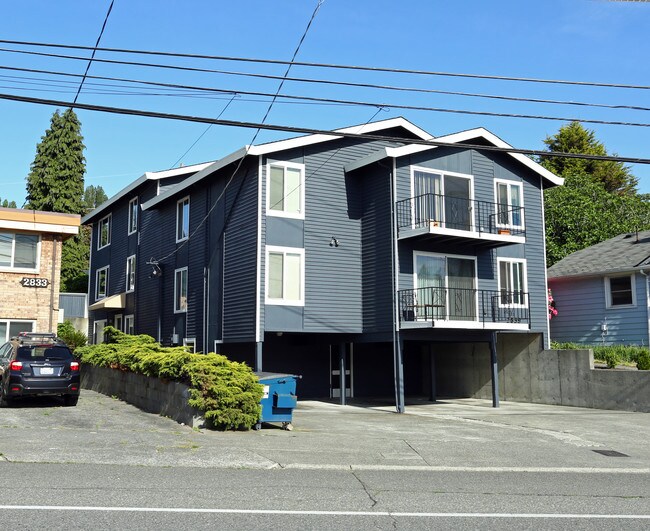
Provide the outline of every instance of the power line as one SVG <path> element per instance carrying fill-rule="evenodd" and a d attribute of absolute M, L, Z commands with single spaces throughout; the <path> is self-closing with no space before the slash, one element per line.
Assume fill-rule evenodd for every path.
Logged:
<path fill-rule="evenodd" d="M 344 100 L 329 98 L 324 98 L 252 91 L 222 89 L 192 85 L 186 85 L 140 80 L 131 80 L 127 78 L 120 78 L 101 76 L 88 76 L 89 78 L 140 84 L 188 90 L 225 93 L 230 94 L 234 93 L 274 98 L 274 102 L 278 97 L 289 99 L 336 104 L 378 107 L 386 107 L 400 109 L 485 116 L 558 121 L 578 121 L 585 123 L 604 125 L 615 125 L 637 127 L 650 127 L 650 123 L 636 122 L 629 122 L 571 117 L 566 117 L 493 112 L 489 111 L 478 111 L 398 104 L 393 104 L 386 102 L 372 102 L 352 100 Z M 63 73 L 33 69 L 19 69 L 23 71 L 27 71 L 35 73 L 48 73 L 76 77 L 80 74 Z M 0 69 L 18 70 L 17 68 L 0 66 Z M 650 110 L 646 108 L 639 108 L 643 110 Z"/>
<path fill-rule="evenodd" d="M 375 72 L 407 74 L 429 76 L 440 76 L 522 82 L 560 84 L 585 86 L 630 89 L 649 90 L 650 86 L 597 82 L 519 77 L 433 71 L 352 65 L 346 65 L 327 63 L 321 63 L 264 59 L 184 53 L 113 48 L 98 48 L 99 51 L 147 55 L 154 55 L 171 57 L 256 63 L 300 66 L 318 68 L 326 68 Z M 85 50 L 91 48 L 86 46 L 0 39 L 0 43 L 27 46 Z"/>
<path fill-rule="evenodd" d="M 548 104 L 581 106 L 616 109 L 647 110 L 648 108 L 622 104 L 611 105 L 599 103 L 519 97 L 443 90 L 413 87 L 406 87 L 368 83 L 294 77 L 285 77 L 276 75 L 247 72 L 242 72 L 173 65 L 104 59 L 95 59 L 96 62 L 153 68 L 172 69 L 186 71 L 276 80 L 284 80 L 302 83 L 319 84 L 394 91 L 414 92 L 428 94 L 435 94 L 523 102 Z M 85 60 L 84 57 L 20 50 L 0 48 L 0 52 L 19 53 L 24 54 L 75 60 Z M 627 88 L 647 88 L 630 86 Z M 66 75 L 64 72 L 59 75 Z"/>
<path fill-rule="evenodd" d="M 311 135 L 316 134 L 329 136 L 384 141 L 388 137 L 381 135 L 375 135 L 366 133 L 358 134 L 311 128 L 251 122 L 217 119 L 206 117 L 167 113 L 81 103 L 74 103 L 58 100 L 36 98 L 0 93 L 0 99 L 5 100 L 52 106 L 62 106 L 91 111 L 123 115 L 137 116 L 220 125 L 230 127 L 250 128 Z M 645 158 L 584 154 L 513 148 L 503 148 L 495 146 L 479 145 L 463 143 L 463 148 L 494 152 L 513 153 L 536 156 L 572 158 L 639 164 L 650 164 L 650 159 Z M 440 141 L 397 137 L 391 137 L 392 140 L 406 144 L 414 144 L 441 147 L 459 147 L 459 145 Z"/>

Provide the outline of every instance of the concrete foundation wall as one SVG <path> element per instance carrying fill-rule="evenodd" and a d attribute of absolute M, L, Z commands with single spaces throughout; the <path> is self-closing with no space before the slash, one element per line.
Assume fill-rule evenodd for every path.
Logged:
<path fill-rule="evenodd" d="M 497 353 L 498 358 L 499 396 L 504 400 L 627 411 L 650 412 L 650 371 L 619 369 L 594 369 L 592 350 L 542 350 L 541 336 L 533 334 L 499 334 Z M 453 345 L 453 352 L 436 352 L 436 383 L 439 396 L 458 396 L 490 399 L 492 395 L 490 353 L 488 344 L 476 343 L 472 344 Z"/>
<path fill-rule="evenodd" d="M 199 412 L 188 405 L 189 387 L 179 382 L 165 381 L 133 373 L 101 367 L 84 364 L 81 370 L 82 388 L 92 390 L 110 396 L 114 396 L 145 411 L 162 415 L 191 427 L 200 426 L 204 421 Z"/>

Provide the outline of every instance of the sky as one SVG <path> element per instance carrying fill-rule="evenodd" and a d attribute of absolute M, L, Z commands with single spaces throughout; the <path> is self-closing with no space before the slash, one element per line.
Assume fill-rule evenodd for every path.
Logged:
<path fill-rule="evenodd" d="M 289 61 L 305 35 L 295 60 L 306 62 L 453 73 L 643 86 L 638 89 L 344 70 L 291 66 L 289 77 L 513 97 L 650 108 L 650 2 L 590 0 L 454 0 L 324 0 L 304 34 L 319 0 L 115 0 L 100 42 L 101 47 Z M 368 106 L 277 99 L 265 123 L 326 130 L 402 116 L 435 136 L 483 126 L 517 148 L 544 150 L 544 140 L 571 119 L 650 124 L 649 111 L 513 101 L 453 95 L 286 81 L 280 94 L 373 103 Z M 78 110 L 86 151 L 86 185 L 101 185 L 110 197 L 146 172 L 216 160 L 253 141 L 256 130 Z M 271 99 L 237 93 L 244 91 L 276 93 L 279 80 L 95 62 L 88 69 L 90 75 L 216 88 L 225 92 L 176 91 L 87 78 L 77 101 L 82 103 L 261 123 Z M 111 0 L 23 0 L 3 3 L 0 39 L 41 43 L 95 46 Z M 0 169 L 0 198 L 24 204 L 26 179 L 39 142 L 57 106 L 0 100 L 0 134 L 3 163 Z M 7 68 L 24 68 L 83 74 L 89 62 L 16 53 L 27 50 L 90 57 L 90 52 L 0 43 L 0 94 L 73 102 L 80 78 L 21 72 Z M 650 127 L 584 123 L 610 151 L 624 157 L 650 158 Z M 227 71 L 285 75 L 286 65 L 157 57 L 98 51 L 95 59 L 137 61 Z M 564 120 L 514 118 L 396 108 L 396 104 L 450 110 L 557 117 Z M 650 165 L 632 165 L 641 192 L 650 193 Z M 296 136 L 292 133 L 260 131 L 255 144 Z"/>

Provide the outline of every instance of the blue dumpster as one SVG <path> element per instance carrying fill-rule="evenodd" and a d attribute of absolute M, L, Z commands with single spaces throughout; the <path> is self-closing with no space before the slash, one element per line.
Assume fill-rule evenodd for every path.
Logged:
<path fill-rule="evenodd" d="M 262 422 L 282 422 L 282 429 L 292 430 L 292 413 L 297 404 L 296 383 L 300 376 L 286 374 L 266 372 L 254 372 L 260 382 L 264 387 L 264 392 L 261 402 L 262 409 L 260 421 L 255 425 L 255 429 L 259 431 Z"/>

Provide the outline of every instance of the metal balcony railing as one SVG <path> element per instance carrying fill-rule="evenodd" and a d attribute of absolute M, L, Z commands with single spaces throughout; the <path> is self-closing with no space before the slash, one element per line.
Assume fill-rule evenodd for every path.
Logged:
<path fill-rule="evenodd" d="M 526 324 L 530 326 L 529 300 L 528 293 L 520 291 L 487 290 L 435 287 L 419 288 L 398 291 L 399 314 L 401 322 L 434 321 L 460 321 L 489 323 Z"/>
<path fill-rule="evenodd" d="M 474 200 L 429 193 L 397 202 L 397 209 L 398 229 L 415 229 L 436 227 L 492 234 L 510 234 L 516 236 L 525 236 L 524 221 L 524 208 L 485 201 Z"/>

